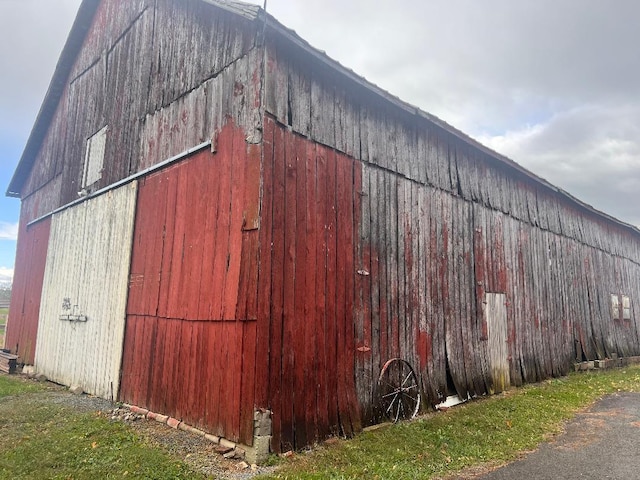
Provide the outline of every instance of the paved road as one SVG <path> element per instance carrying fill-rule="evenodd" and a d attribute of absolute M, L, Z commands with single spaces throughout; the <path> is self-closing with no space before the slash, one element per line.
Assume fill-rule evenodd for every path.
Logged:
<path fill-rule="evenodd" d="M 565 433 L 556 438 L 553 442 L 542 445 L 540 449 L 530 454 L 525 458 L 505 466 L 488 474 L 478 477 L 483 480 L 528 480 L 595 479 L 640 480 L 640 393 L 621 393 L 606 397 L 584 413 L 580 414 L 568 425 Z"/>

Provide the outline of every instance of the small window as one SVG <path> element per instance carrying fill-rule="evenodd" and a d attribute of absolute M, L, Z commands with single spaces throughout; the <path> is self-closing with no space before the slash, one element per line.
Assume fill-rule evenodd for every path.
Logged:
<path fill-rule="evenodd" d="M 611 315 L 614 320 L 631 320 L 631 310 L 630 297 L 626 295 L 611 294 Z"/>
<path fill-rule="evenodd" d="M 622 295 L 622 301 L 623 319 L 626 320 L 631 320 L 630 307 L 630 299 L 627 295 Z"/>
<path fill-rule="evenodd" d="M 87 142 L 82 181 L 82 188 L 86 188 L 92 185 L 101 179 L 104 159 L 107 133 L 107 126 L 106 126 L 89 138 Z"/>

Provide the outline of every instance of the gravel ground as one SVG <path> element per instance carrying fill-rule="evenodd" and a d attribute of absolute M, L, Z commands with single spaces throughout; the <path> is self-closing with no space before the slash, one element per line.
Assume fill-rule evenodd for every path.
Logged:
<path fill-rule="evenodd" d="M 132 413 L 127 409 L 114 404 L 107 400 L 85 394 L 77 395 L 72 394 L 64 387 L 48 382 L 47 392 L 39 393 L 37 397 L 40 401 L 66 405 L 82 412 L 100 411 L 112 421 L 125 422 L 138 434 L 174 457 L 182 460 L 195 470 L 217 479 L 242 480 L 249 479 L 259 474 L 272 472 L 274 467 L 257 467 L 241 468 L 243 463 L 242 459 L 225 459 L 220 453 L 216 452 L 217 445 L 201 437 L 185 431 L 175 429 L 168 426 Z"/>

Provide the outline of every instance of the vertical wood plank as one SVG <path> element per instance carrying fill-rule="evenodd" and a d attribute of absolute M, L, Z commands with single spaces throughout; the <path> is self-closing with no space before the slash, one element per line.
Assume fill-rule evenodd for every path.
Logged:
<path fill-rule="evenodd" d="M 326 201 L 326 195 L 328 179 L 328 150 L 316 144 L 316 180 L 314 193 L 315 209 L 316 249 L 315 253 L 316 257 L 315 288 L 316 297 L 315 320 L 316 355 L 318 364 L 317 375 L 317 404 L 318 434 L 319 438 L 325 438 L 330 434 L 329 427 L 334 424 L 329 412 L 334 400 L 335 392 L 330 389 L 329 385 L 333 376 L 329 368 L 330 363 L 327 355 L 329 339 L 327 333 L 328 322 L 333 321 L 327 314 L 328 307 L 327 303 L 328 255 L 328 205 Z"/>
<path fill-rule="evenodd" d="M 284 249 L 285 253 L 283 269 L 284 275 L 283 347 L 282 386 L 283 392 L 280 409 L 282 421 L 281 443 L 284 450 L 293 448 L 295 440 L 294 431 L 295 420 L 294 403 L 290 400 L 294 398 L 295 380 L 295 334 L 295 279 L 296 253 L 296 226 L 297 218 L 296 211 L 297 199 L 296 195 L 297 167 L 295 152 L 295 137 L 286 135 L 284 156 L 285 166 L 285 186 L 284 197 L 285 201 L 284 220 Z"/>
<path fill-rule="evenodd" d="M 319 369 L 317 348 L 316 326 L 319 322 L 316 310 L 316 273 L 318 269 L 316 263 L 316 248 L 318 241 L 317 235 L 316 214 L 317 200 L 315 196 L 317 179 L 316 164 L 316 147 L 310 142 L 304 142 L 305 182 L 305 218 L 306 222 L 305 245 L 304 283 L 305 287 L 304 296 L 304 366 L 305 373 L 304 396 L 304 408 L 307 443 L 318 441 L 317 421 L 317 390 L 318 386 L 317 373 Z"/>
<path fill-rule="evenodd" d="M 285 198 L 286 168 L 284 132 L 278 128 L 274 134 L 273 202 L 272 245 L 273 252 L 272 265 L 271 315 L 269 396 L 274 413 L 271 449 L 280 452 L 282 443 L 282 432 L 286 427 L 285 412 L 282 408 L 282 402 L 284 385 L 282 376 L 289 351 L 283 347 L 284 333 L 284 305 L 285 291 L 284 287 L 285 273 L 285 228 L 276 228 L 284 224 L 287 217 Z"/>
<path fill-rule="evenodd" d="M 328 405 L 329 425 L 333 434 L 337 435 L 342 432 L 336 431 L 340 423 L 340 408 L 344 403 L 344 384 L 340 385 L 341 374 L 337 359 L 339 346 L 339 331 L 337 321 L 339 314 L 337 296 L 337 274 L 338 264 L 336 227 L 337 228 L 335 195 L 336 189 L 336 161 L 334 152 L 327 149 L 327 176 L 326 193 L 327 216 L 325 221 L 327 226 L 327 251 L 326 316 L 327 320 L 326 337 L 326 359 L 325 363 L 328 374 L 329 407 Z"/>
<path fill-rule="evenodd" d="M 294 352 L 294 370 L 293 405 L 295 422 L 294 429 L 294 444 L 307 444 L 305 391 L 307 378 L 305 351 L 307 328 L 306 323 L 310 320 L 305 314 L 306 296 L 305 273 L 307 250 L 307 215 L 306 164 L 306 148 L 305 143 L 301 138 L 296 136 L 294 140 L 292 155 L 290 162 L 294 164 L 295 174 L 295 184 L 291 186 L 295 193 L 295 198 L 288 204 L 295 208 L 295 254 L 295 266 L 293 272 L 293 281 L 294 307 L 291 318 L 292 334 L 292 345 Z"/>
<path fill-rule="evenodd" d="M 259 234 L 259 255 L 257 315 L 257 333 L 255 401 L 258 407 L 269 408 L 269 394 L 271 367 L 271 330 L 275 320 L 271 315 L 272 288 L 273 284 L 272 272 L 274 248 L 272 242 L 273 234 L 274 198 L 274 122 L 270 117 L 266 117 L 263 150 L 262 184 L 261 219 Z"/>

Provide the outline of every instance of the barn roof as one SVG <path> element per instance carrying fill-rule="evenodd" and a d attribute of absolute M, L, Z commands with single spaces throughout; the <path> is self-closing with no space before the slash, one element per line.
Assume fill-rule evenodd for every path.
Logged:
<path fill-rule="evenodd" d="M 384 90 L 332 59 L 324 52 L 312 46 L 293 30 L 286 27 L 258 6 L 234 0 L 200 0 L 252 21 L 264 21 L 269 30 L 294 45 L 300 48 L 309 56 L 407 113 L 436 125 L 468 144 L 492 157 L 509 168 L 518 172 L 538 184 L 562 196 L 578 207 L 640 234 L 640 229 L 598 210 L 536 175 L 509 158 L 490 149 L 437 117 L 406 102 Z M 6 192 L 7 196 L 18 197 L 31 169 L 64 90 L 70 73 L 101 0 L 83 0 L 59 60 L 44 100 L 22 155 Z"/>

